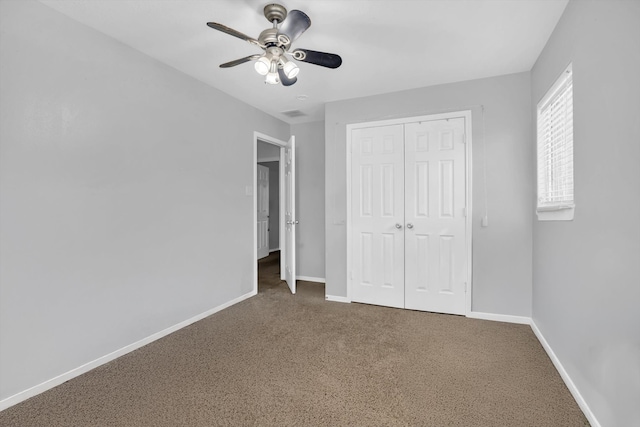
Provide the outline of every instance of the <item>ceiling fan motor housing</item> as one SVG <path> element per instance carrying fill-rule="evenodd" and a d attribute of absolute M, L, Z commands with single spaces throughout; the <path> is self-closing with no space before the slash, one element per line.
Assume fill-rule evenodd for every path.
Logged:
<path fill-rule="evenodd" d="M 276 45 L 278 44 L 278 40 L 277 36 L 278 30 L 277 28 L 271 28 L 265 30 L 261 32 L 258 39 L 260 43 L 261 43 L 265 46 L 269 46 Z"/>
<path fill-rule="evenodd" d="M 271 28 L 265 30 L 261 32 L 260 36 L 258 37 L 258 41 L 264 46 L 268 47 L 272 47 L 276 46 L 280 48 L 285 51 L 289 49 L 291 42 L 287 37 L 281 34 L 279 36 L 277 28 Z"/>

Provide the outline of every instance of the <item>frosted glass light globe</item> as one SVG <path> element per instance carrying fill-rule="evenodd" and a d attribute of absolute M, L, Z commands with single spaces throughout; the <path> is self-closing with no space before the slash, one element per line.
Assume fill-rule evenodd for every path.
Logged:
<path fill-rule="evenodd" d="M 256 61 L 254 67 L 257 72 L 261 75 L 267 75 L 269 72 L 271 64 L 270 60 L 263 56 Z"/>
<path fill-rule="evenodd" d="M 275 73 L 268 73 L 266 76 L 265 83 L 270 84 L 278 84 L 279 82 L 278 75 Z"/>
<path fill-rule="evenodd" d="M 286 76 L 290 79 L 292 79 L 296 77 L 300 71 L 298 66 L 294 63 L 289 61 L 283 66 L 283 70 Z"/>

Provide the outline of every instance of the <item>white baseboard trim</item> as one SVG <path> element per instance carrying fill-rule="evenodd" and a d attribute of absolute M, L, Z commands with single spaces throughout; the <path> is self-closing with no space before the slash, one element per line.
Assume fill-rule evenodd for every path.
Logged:
<path fill-rule="evenodd" d="M 275 248 L 273 249 L 269 249 L 269 253 L 276 252 L 276 251 L 280 251 L 280 248 Z"/>
<path fill-rule="evenodd" d="M 119 349 L 96 359 L 30 388 L 8 397 L 0 401 L 0 411 L 6 409 L 27 399 L 37 395 L 55 387 L 67 381 L 139 348 L 198 321 L 213 314 L 251 297 L 257 294 L 255 290 L 200 314 L 179 323 Z"/>
<path fill-rule="evenodd" d="M 325 278 L 314 277 L 308 276 L 297 276 L 296 279 L 299 280 L 313 282 L 322 283 L 326 283 L 326 282 Z"/>
<path fill-rule="evenodd" d="M 466 317 L 477 319 L 495 321 L 510 323 L 522 324 L 531 325 L 531 318 L 522 316 L 507 315 L 470 311 Z"/>
<path fill-rule="evenodd" d="M 588 405 L 573 382 L 569 375 L 533 320 L 531 322 L 531 328 L 548 355 L 569 390 L 592 427 L 601 427 L 601 425 L 598 421 Z"/>
<path fill-rule="evenodd" d="M 345 303 L 351 303 L 351 302 L 347 297 L 328 295 L 326 295 L 325 298 L 326 301 L 338 302 Z"/>

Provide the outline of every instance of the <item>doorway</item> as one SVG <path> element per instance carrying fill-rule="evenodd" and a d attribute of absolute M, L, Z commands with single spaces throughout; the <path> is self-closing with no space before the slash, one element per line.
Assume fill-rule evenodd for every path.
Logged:
<path fill-rule="evenodd" d="M 280 207 L 280 147 L 259 140 L 257 154 L 257 180 L 256 184 L 257 202 L 258 260 L 266 257 L 271 253 L 280 249 L 280 227 L 279 223 Z"/>
<path fill-rule="evenodd" d="M 292 135 L 289 141 L 283 141 L 254 131 L 253 152 L 253 182 L 252 193 L 253 197 L 254 231 L 254 270 L 253 275 L 254 287 L 253 291 L 255 295 L 258 290 L 258 262 L 260 258 L 269 258 L 272 263 L 275 256 L 279 259 L 280 280 L 286 281 L 292 293 L 296 292 L 296 264 L 295 249 L 296 239 L 295 226 L 297 222 L 295 215 L 295 139 Z M 265 245 L 267 245 L 269 228 L 268 219 L 264 219 L 265 200 L 259 200 L 265 194 L 260 187 L 265 181 L 265 173 L 258 163 L 259 158 L 258 154 L 261 147 L 266 154 L 260 157 L 263 163 L 277 162 L 278 178 L 278 219 L 272 224 L 277 224 L 277 232 L 278 250 L 273 256 L 264 257 Z"/>
<path fill-rule="evenodd" d="M 390 121 L 358 124 L 347 126 L 348 154 L 348 284 L 350 301 L 402 308 L 463 315 L 470 311 L 471 292 L 470 285 L 471 269 L 470 156 L 471 112 L 458 112 Z"/>

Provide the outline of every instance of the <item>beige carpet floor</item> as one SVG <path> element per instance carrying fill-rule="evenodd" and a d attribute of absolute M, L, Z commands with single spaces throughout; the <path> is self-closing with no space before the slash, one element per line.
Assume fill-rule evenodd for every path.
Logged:
<path fill-rule="evenodd" d="M 0 425 L 21 427 L 96 426 L 506 426 L 587 426 L 586 420 L 529 327 L 436 314 L 356 304 L 325 302 L 322 284 L 299 282 L 298 295 L 291 295 L 286 285 L 278 280 L 277 258 L 273 255 L 261 262 L 259 294 L 0 413 Z"/>

